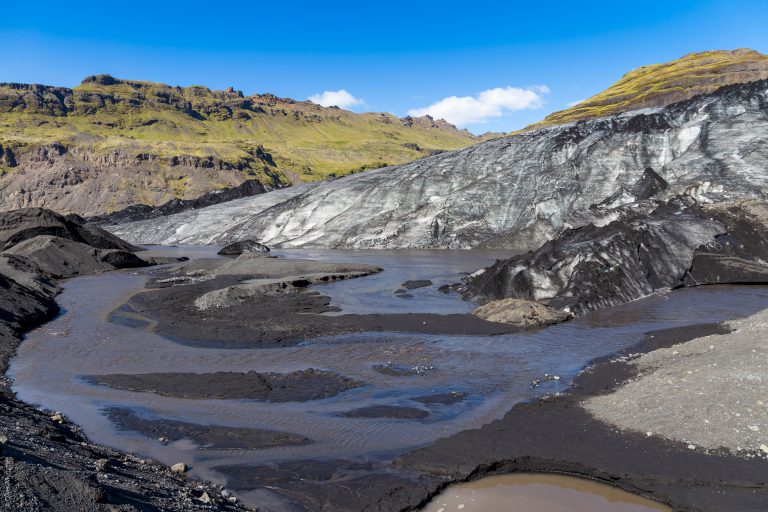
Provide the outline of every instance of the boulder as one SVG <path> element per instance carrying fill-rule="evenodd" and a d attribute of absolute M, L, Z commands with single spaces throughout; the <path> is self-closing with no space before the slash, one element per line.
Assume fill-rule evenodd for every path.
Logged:
<path fill-rule="evenodd" d="M 542 327 L 568 320 L 572 316 L 564 311 L 552 308 L 537 302 L 519 299 L 509 298 L 490 302 L 476 309 L 472 314 L 487 321 L 511 324 L 526 329 Z"/>
<path fill-rule="evenodd" d="M 175 473 L 179 473 L 182 474 L 187 472 L 188 470 L 188 466 L 184 463 L 177 463 L 171 466 L 171 471 Z"/>
<path fill-rule="evenodd" d="M 269 247 L 253 240 L 244 240 L 229 244 L 219 251 L 217 255 L 230 256 L 238 256 L 244 253 L 266 253 L 270 252 Z"/>

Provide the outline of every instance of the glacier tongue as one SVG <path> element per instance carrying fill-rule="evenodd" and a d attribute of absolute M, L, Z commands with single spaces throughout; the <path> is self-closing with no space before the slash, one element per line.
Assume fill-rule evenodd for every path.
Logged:
<path fill-rule="evenodd" d="M 761 196 L 768 183 L 768 80 L 725 87 L 716 92 L 661 109 L 640 111 L 495 139 L 460 151 L 436 155 L 404 165 L 357 174 L 330 182 L 294 187 L 166 217 L 108 227 L 112 232 L 134 243 L 179 244 L 224 244 L 248 237 L 276 247 L 374 248 L 470 248 L 496 238 L 516 249 L 532 249 L 561 232 L 570 216 L 631 189 L 649 166 L 671 185 L 663 194 L 693 193 L 702 202 Z"/>

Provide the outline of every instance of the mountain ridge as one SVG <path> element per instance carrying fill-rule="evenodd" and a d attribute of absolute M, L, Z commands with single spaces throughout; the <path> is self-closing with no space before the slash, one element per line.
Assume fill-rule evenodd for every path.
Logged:
<path fill-rule="evenodd" d="M 298 182 L 322 180 L 368 169 L 410 161 L 429 154 L 465 147 L 483 139 L 446 122 L 428 117 L 400 117 L 385 113 L 359 113 L 268 94 L 246 95 L 232 88 L 217 91 L 201 86 L 180 87 L 145 81 L 125 80 L 106 75 L 92 75 L 73 88 L 32 84 L 0 83 L 0 206 L 7 209 L 31 206 L 44 206 L 85 215 L 105 213 L 137 203 L 156 205 L 172 199 L 191 199 L 215 189 L 237 186 L 248 179 L 256 179 L 270 189 Z"/>

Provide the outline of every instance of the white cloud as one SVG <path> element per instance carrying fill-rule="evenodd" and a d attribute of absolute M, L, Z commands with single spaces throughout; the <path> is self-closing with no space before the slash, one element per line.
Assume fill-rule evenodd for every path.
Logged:
<path fill-rule="evenodd" d="M 513 111 L 542 108 L 544 102 L 542 95 L 549 93 L 549 88 L 543 84 L 526 88 L 507 87 L 490 89 L 481 92 L 475 96 L 467 96 L 461 97 L 453 96 L 447 97 L 427 107 L 412 109 L 408 111 L 408 115 L 415 116 L 431 115 L 433 118 L 442 119 L 461 127 L 471 124 L 483 123 L 492 118 L 501 117 L 507 111 Z"/>
<path fill-rule="evenodd" d="M 341 108 L 348 109 L 351 107 L 364 105 L 366 103 L 363 100 L 355 97 L 347 91 L 343 89 L 336 91 L 325 91 L 320 94 L 315 94 L 309 97 L 309 101 L 325 107 L 333 106 L 337 106 Z"/>
<path fill-rule="evenodd" d="M 569 107 L 573 107 L 587 100 L 585 99 L 580 99 L 582 100 L 571 101 L 573 102 L 568 102 L 566 105 Z"/>

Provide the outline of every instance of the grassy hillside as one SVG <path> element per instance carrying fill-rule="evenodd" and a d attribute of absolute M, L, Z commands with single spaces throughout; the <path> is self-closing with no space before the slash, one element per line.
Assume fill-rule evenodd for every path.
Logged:
<path fill-rule="evenodd" d="M 615 114 L 648 107 L 659 107 L 690 98 L 697 95 L 712 92 L 722 86 L 734 83 L 742 83 L 768 78 L 768 56 L 749 49 L 738 49 L 731 51 L 711 51 L 690 54 L 671 62 L 640 67 L 626 74 L 617 82 L 606 90 L 568 109 L 551 114 L 542 121 L 526 128 L 528 130 L 550 125 L 556 125 Z"/>
<path fill-rule="evenodd" d="M 270 175 L 283 182 L 315 180 L 365 169 L 406 162 L 439 151 L 461 148 L 477 142 L 476 137 L 447 123 L 429 118 L 398 118 L 390 114 L 374 113 L 358 114 L 336 108 L 326 108 L 310 103 L 264 95 L 245 96 L 237 90 L 215 91 L 197 86 L 183 88 L 148 82 L 121 80 L 105 75 L 88 77 L 75 89 L 21 84 L 0 84 L 0 146 L 10 150 L 17 161 L 22 161 L 24 153 L 55 142 L 75 151 L 88 152 L 91 159 L 107 158 L 114 153 L 167 160 L 177 157 L 197 157 L 222 161 L 243 173 L 262 175 L 265 159 L 253 157 L 256 151 L 269 154 L 266 160 Z M 14 171 L 8 161 L 0 161 L 4 172 Z"/>

